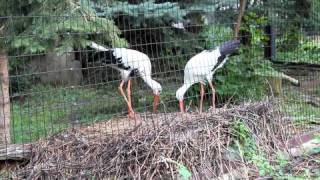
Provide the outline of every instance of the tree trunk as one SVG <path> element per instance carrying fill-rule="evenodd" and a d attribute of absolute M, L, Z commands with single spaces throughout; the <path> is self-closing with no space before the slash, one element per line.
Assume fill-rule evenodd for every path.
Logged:
<path fill-rule="evenodd" d="M 235 38 L 239 38 L 238 37 L 241 25 L 242 19 L 245 11 L 246 3 L 247 5 L 247 0 L 240 0 L 240 5 L 239 14 L 238 16 L 236 25 L 234 34 Z"/>
<path fill-rule="evenodd" d="M 268 79 L 271 87 L 270 86 L 272 93 L 272 95 L 277 97 L 278 96 L 282 95 L 282 78 L 276 77 L 271 77 Z"/>
<path fill-rule="evenodd" d="M 0 90 L 0 145 L 6 144 L 10 144 L 10 107 L 9 88 L 9 84 L 8 63 L 8 58 L 6 53 L 0 51 L 0 83 L 1 81 Z"/>

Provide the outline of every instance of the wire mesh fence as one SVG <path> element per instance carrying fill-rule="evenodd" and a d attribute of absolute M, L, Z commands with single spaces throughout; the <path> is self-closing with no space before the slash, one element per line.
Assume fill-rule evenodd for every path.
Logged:
<path fill-rule="evenodd" d="M 0 9 L 1 112 L 1 161 L 3 165 L 0 177 L 23 178 L 58 178 L 163 179 L 189 178 L 202 179 L 224 178 L 221 175 L 238 176 L 244 178 L 266 176 L 280 177 L 299 176 L 308 171 L 307 178 L 319 176 L 319 161 L 315 160 L 319 151 L 319 134 L 320 102 L 320 46 L 318 1 L 285 0 L 281 1 L 240 0 L 162 1 L 79 0 L 27 1 L 14 0 L 1 2 Z M 311 141 L 313 145 L 309 159 L 301 158 L 298 152 L 299 147 Z M 237 22 L 240 26 L 239 36 L 235 37 L 234 28 Z M 20 164 L 11 168 L 12 160 L 19 160 Z M 279 151 L 289 153 L 288 159 L 283 158 Z M 243 4 L 243 17 L 238 18 Z M 301 135 L 299 143 L 293 137 Z M 244 171 L 245 176 L 234 173 Z M 300 157 L 297 161 L 290 157 Z"/>

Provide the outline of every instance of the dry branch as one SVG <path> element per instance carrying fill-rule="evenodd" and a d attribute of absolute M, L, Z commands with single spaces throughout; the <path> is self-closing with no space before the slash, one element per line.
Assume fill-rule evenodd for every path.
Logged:
<path fill-rule="evenodd" d="M 30 159 L 31 151 L 32 144 L 13 144 L 11 145 L 4 145 L 0 146 L 0 161 L 9 160 L 21 160 Z"/>
<path fill-rule="evenodd" d="M 296 79 L 283 73 L 281 75 L 282 78 L 287 80 L 296 85 L 299 85 L 299 80 Z"/>
<path fill-rule="evenodd" d="M 43 177 L 54 179 L 83 178 L 94 177 L 100 179 L 124 179 L 128 178 L 139 179 L 177 179 L 179 175 L 176 164 L 164 161 L 163 158 L 170 159 L 186 166 L 193 174 L 193 179 L 200 179 L 205 176 L 209 179 L 215 179 L 227 176 L 233 175 L 238 167 L 245 168 L 247 172 L 250 172 L 250 176 L 257 176 L 257 171 L 243 160 L 230 159 L 226 157 L 227 150 L 233 140 L 231 129 L 232 122 L 240 119 L 247 125 L 260 148 L 268 157 L 273 157 L 274 153 L 285 148 L 285 144 L 294 133 L 291 122 L 282 117 L 270 101 L 255 103 L 248 103 L 237 106 L 210 111 L 201 115 L 195 113 L 183 116 L 178 113 L 173 113 L 153 115 L 140 115 L 142 123 L 137 127 L 126 126 L 127 120 L 117 121 L 121 124 L 109 123 L 104 126 L 100 123 L 86 128 L 80 128 L 58 134 L 33 146 L 32 157 L 29 164 L 16 171 L 12 172 L 12 177 L 35 179 Z M 123 128 L 128 128 L 118 133 L 111 133 Z"/>

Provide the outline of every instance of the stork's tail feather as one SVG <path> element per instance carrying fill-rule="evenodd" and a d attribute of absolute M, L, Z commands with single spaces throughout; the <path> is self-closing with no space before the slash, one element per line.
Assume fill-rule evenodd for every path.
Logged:
<path fill-rule="evenodd" d="M 230 55 L 236 52 L 238 49 L 240 45 L 240 40 L 231 40 L 229 41 L 228 41 L 219 46 L 219 50 L 221 55 L 225 56 Z"/>
<path fill-rule="evenodd" d="M 90 47 L 98 51 L 108 51 L 112 49 L 108 49 L 101 45 L 96 44 L 98 43 L 92 42 L 91 41 Z"/>

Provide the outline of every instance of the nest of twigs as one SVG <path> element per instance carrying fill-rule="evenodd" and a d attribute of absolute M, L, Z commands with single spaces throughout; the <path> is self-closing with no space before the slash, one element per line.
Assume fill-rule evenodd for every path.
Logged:
<path fill-rule="evenodd" d="M 283 118 L 273 103 L 269 101 L 264 101 L 257 103 L 247 103 L 232 107 L 214 110 L 201 114 L 182 115 L 177 113 L 170 113 L 154 115 L 140 115 L 142 123 L 136 126 L 130 125 L 131 129 L 115 134 L 102 132 L 104 126 L 97 126 L 95 133 L 91 134 L 94 128 L 78 128 L 58 134 L 48 139 L 40 141 L 34 148 L 32 157 L 29 163 L 25 166 L 12 173 L 12 177 L 35 179 L 39 178 L 66 179 L 72 178 L 123 179 L 173 179 L 182 178 L 178 168 L 182 165 L 190 171 L 193 179 L 210 179 L 217 178 L 236 169 L 245 167 L 246 171 L 241 172 L 246 178 L 257 175 L 257 170 L 242 159 L 233 159 L 227 156 L 228 147 L 235 141 L 231 129 L 232 123 L 237 120 L 243 121 L 251 131 L 253 137 L 263 152 L 271 157 L 280 149 L 285 149 L 285 143 L 290 136 L 292 127 L 290 121 Z"/>

